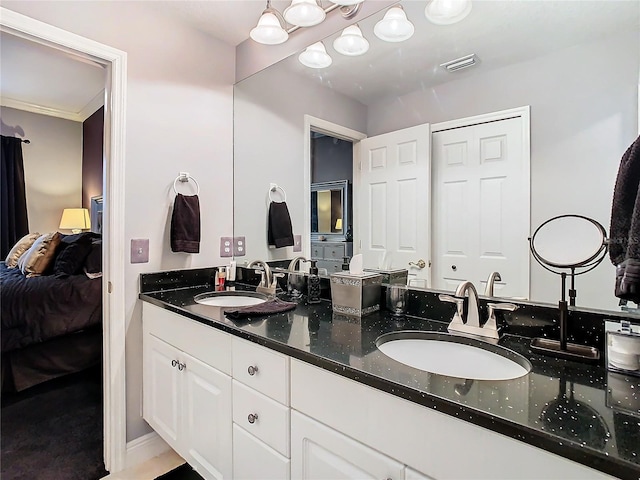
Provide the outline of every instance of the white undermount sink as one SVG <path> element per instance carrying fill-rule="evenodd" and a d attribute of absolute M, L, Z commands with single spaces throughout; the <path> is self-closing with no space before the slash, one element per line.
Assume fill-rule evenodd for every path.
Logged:
<path fill-rule="evenodd" d="M 194 296 L 194 301 L 199 304 L 218 307 L 242 307 L 260 304 L 265 302 L 269 299 L 266 295 L 255 292 L 231 291 L 223 291 L 219 292 L 210 292 L 204 293 Z"/>
<path fill-rule="evenodd" d="M 507 380 L 519 378 L 529 373 L 531 369 L 531 364 L 526 358 L 506 348 L 474 339 L 445 333 L 417 331 L 401 331 L 381 335 L 376 341 L 376 345 L 383 354 L 401 363 L 427 372 L 464 379 L 485 380 Z"/>

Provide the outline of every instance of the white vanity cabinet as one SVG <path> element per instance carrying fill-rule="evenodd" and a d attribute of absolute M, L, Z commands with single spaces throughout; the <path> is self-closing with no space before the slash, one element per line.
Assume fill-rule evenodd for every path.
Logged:
<path fill-rule="evenodd" d="M 231 340 L 229 335 L 146 303 L 143 307 L 143 353 L 144 357 L 143 386 L 143 416 L 159 435 L 205 479 L 232 479 L 232 381 L 230 376 Z"/>
<path fill-rule="evenodd" d="M 286 480 L 290 478 L 290 419 L 289 396 L 289 357 L 251 342 L 234 337 L 232 342 L 233 384 L 233 468 L 235 480 Z"/>
<path fill-rule="evenodd" d="M 404 476 L 404 465 L 338 432 L 300 413 L 293 411 L 291 421 L 292 458 L 291 462 L 292 478 L 303 480 L 318 480 L 322 479 L 343 480 L 360 480 L 369 479 L 402 480 Z"/>
<path fill-rule="evenodd" d="M 406 467 L 404 475 L 412 479 L 476 479 L 481 478 L 504 479 L 532 478 L 565 480 L 574 479 L 611 479 L 608 475 L 562 457 L 486 429 L 405 400 L 292 358 L 291 365 L 291 405 L 292 409 L 351 439 L 362 448 L 367 448 L 396 461 Z M 300 457 L 304 458 L 304 452 L 298 444 L 304 436 L 297 432 L 298 414 L 292 414 L 292 472 L 295 479 L 300 471 Z M 362 478 L 346 476 L 341 478 Z"/>

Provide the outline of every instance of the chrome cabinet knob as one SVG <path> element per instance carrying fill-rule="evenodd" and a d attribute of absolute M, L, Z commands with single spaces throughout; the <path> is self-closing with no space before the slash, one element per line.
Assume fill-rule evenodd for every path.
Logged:
<path fill-rule="evenodd" d="M 173 367 L 175 368 L 178 364 L 179 362 L 178 361 L 174 359 L 174 360 L 171 361 L 172 368 Z"/>
<path fill-rule="evenodd" d="M 409 265 L 412 266 L 416 266 L 421 269 L 425 268 L 426 266 L 426 262 L 422 259 L 421 259 L 416 262 L 409 262 Z"/>
<path fill-rule="evenodd" d="M 451 268 L 454 272 L 455 271 L 457 270 L 457 266 L 456 265 L 452 265 Z"/>
<path fill-rule="evenodd" d="M 247 371 L 250 376 L 254 376 L 258 371 L 258 366 L 249 366 Z"/>
<path fill-rule="evenodd" d="M 186 365 L 187 364 L 183 363 L 178 362 L 177 366 L 179 371 L 184 371 L 182 370 L 186 369 Z"/>
<path fill-rule="evenodd" d="M 248 415 L 248 421 L 250 424 L 254 424 L 258 419 L 258 414 L 254 413 Z"/>

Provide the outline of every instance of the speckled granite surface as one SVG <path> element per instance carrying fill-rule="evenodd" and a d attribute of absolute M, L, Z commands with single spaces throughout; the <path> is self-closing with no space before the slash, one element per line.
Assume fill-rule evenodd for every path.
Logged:
<path fill-rule="evenodd" d="M 558 454 L 620 478 L 640 478 L 640 378 L 609 372 L 601 366 L 584 364 L 537 355 L 529 349 L 530 338 L 520 335 L 504 335 L 500 344 L 527 357 L 533 366 L 531 373 L 518 379 L 501 381 L 469 380 L 426 373 L 389 359 L 376 348 L 375 341 L 381 334 L 401 330 L 446 331 L 447 322 L 410 316 L 398 319 L 383 311 L 359 319 L 332 313 L 330 301 L 308 306 L 303 299 L 293 311 L 255 319 L 235 322 L 225 317 L 223 309 L 197 304 L 193 300 L 194 295 L 211 290 L 204 275 L 198 275 L 198 281 L 172 278 L 166 273 L 163 278 L 149 277 L 141 283 L 143 292 L 139 297 L 145 301 L 384 391 Z M 152 291 L 154 287 L 165 290 Z"/>

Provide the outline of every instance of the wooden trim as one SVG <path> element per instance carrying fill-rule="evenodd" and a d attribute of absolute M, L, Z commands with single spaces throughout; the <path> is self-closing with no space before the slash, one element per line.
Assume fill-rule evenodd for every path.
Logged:
<path fill-rule="evenodd" d="M 104 144 L 106 165 L 105 172 L 104 207 L 103 296 L 105 300 L 103 305 L 104 389 L 104 457 L 106 469 L 111 472 L 117 472 L 125 467 L 126 447 L 125 330 L 124 260 L 125 256 L 124 222 L 114 220 L 125 218 L 124 174 L 125 156 L 125 122 L 127 53 L 4 8 L 0 6 L 0 31 L 14 35 L 67 53 L 81 61 L 95 62 L 106 67 L 107 73 Z"/>

